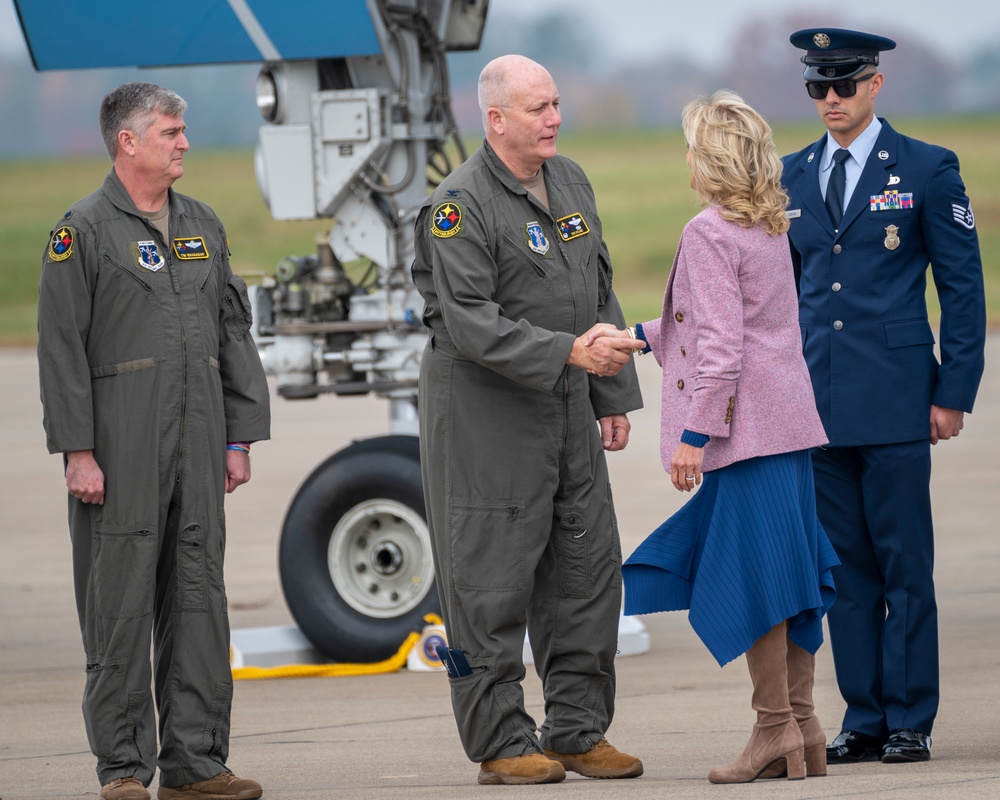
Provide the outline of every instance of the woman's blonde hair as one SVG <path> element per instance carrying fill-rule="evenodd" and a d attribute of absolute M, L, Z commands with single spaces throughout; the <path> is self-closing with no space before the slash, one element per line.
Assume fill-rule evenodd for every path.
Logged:
<path fill-rule="evenodd" d="M 790 228 L 786 212 L 789 199 L 781 184 L 782 164 L 777 154 L 770 128 L 766 121 L 737 94 L 723 90 L 715 93 L 710 99 L 698 98 L 686 105 L 682 113 L 683 132 L 690 151 L 694 188 L 705 204 L 719 206 L 721 217 L 748 228 L 761 224 L 769 235 L 784 233 Z"/>

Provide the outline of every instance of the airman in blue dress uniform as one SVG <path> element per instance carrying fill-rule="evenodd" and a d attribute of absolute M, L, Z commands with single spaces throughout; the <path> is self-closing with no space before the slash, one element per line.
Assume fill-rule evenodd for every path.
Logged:
<path fill-rule="evenodd" d="M 929 485 L 932 444 L 958 435 L 974 403 L 984 365 L 985 303 L 980 253 L 973 212 L 954 152 L 901 135 L 874 114 L 874 102 L 886 79 L 878 69 L 879 53 L 896 47 L 891 39 L 853 31 L 818 27 L 794 33 L 789 41 L 804 51 L 804 80 L 828 132 L 818 141 L 784 159 L 784 182 L 790 197 L 790 241 L 799 289 L 801 331 L 818 407 L 830 444 L 813 452 L 819 515 L 843 565 L 834 571 L 839 596 L 828 616 L 838 684 L 847 706 L 841 732 L 827 748 L 830 764 L 879 758 L 887 764 L 930 759 L 930 736 L 939 701 L 937 612 L 933 579 L 933 532 Z M 939 359 L 924 297 L 928 263 L 940 302 Z"/>

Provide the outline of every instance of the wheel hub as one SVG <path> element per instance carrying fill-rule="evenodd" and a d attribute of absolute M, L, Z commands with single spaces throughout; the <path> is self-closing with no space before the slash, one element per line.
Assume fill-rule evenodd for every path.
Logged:
<path fill-rule="evenodd" d="M 343 600 L 356 611 L 373 618 L 387 619 L 402 616 L 420 604 L 432 588 L 434 575 L 430 538 L 426 523 L 419 514 L 407 505 L 388 498 L 372 498 L 356 505 L 338 520 L 331 535 L 327 553 L 329 573 L 336 590 Z"/>

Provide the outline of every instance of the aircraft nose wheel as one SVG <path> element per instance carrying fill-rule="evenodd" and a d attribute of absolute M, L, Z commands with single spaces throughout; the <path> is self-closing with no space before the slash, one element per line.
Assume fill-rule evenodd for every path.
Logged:
<path fill-rule="evenodd" d="M 441 613 L 435 585 L 431 540 L 425 518 L 418 439 L 412 436 L 387 436 L 357 442 L 328 458 L 307 478 L 293 500 L 284 520 L 279 548 L 279 566 L 285 599 L 298 626 L 317 648 L 336 661 L 362 663 L 382 660 L 394 654 L 410 632 L 423 629 L 425 614 Z"/>

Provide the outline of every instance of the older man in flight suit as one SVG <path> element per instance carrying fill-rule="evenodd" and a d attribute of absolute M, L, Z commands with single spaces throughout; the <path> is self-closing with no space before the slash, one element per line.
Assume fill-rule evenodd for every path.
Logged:
<path fill-rule="evenodd" d="M 87 661 L 83 712 L 104 800 L 146 800 L 155 768 L 160 768 L 159 800 L 261 797 L 261 786 L 253 780 L 236 778 L 227 768 L 232 682 L 223 564 L 225 541 L 223 497 L 250 478 L 249 443 L 269 437 L 269 405 L 266 379 L 250 332 L 251 318 L 245 283 L 230 270 L 226 232 L 211 208 L 169 188 L 183 174 L 185 102 L 173 92 L 151 84 L 131 82 L 111 91 L 101 104 L 101 131 L 114 166 L 99 190 L 70 207 L 54 229 L 44 257 L 39 294 L 39 368 L 45 427 L 49 452 L 65 454 L 76 596 Z M 153 698 L 159 715 L 159 749 Z"/>
<path fill-rule="evenodd" d="M 958 435 L 975 399 L 984 364 L 985 306 L 981 261 L 973 213 L 960 176 L 958 160 L 953 152 L 901 135 L 874 114 L 874 101 L 885 80 L 877 68 L 880 52 L 896 47 L 891 39 L 860 32 L 824 28 L 798 31 L 790 42 L 804 51 L 806 87 L 829 133 L 784 161 L 784 180 L 791 199 L 789 237 L 798 278 L 803 346 L 829 445 L 814 452 L 819 517 L 843 564 L 834 571 L 839 596 L 828 616 L 838 683 L 847 705 L 841 733 L 828 748 L 829 763 L 879 758 L 887 764 L 930 759 L 930 736 L 939 701 L 937 613 L 933 579 L 933 533 L 929 486 L 932 444 Z M 936 359 L 925 299 L 928 262 L 940 302 L 940 363 Z"/>
<path fill-rule="evenodd" d="M 621 555 L 604 451 L 624 448 L 630 431 L 626 413 L 642 406 L 630 352 L 643 346 L 639 339 L 603 337 L 587 348 L 587 331 L 623 327 L 623 317 L 611 287 L 611 268 L 591 187 L 578 165 L 555 154 L 560 100 L 552 77 L 538 64 L 519 56 L 505 56 L 485 66 L 478 86 L 487 142 L 438 187 L 417 218 L 414 280 L 425 301 L 424 320 L 431 334 L 422 362 L 419 396 L 423 476 L 440 592 L 450 647 L 441 651 L 449 671 L 455 715 L 468 758 L 481 764 L 480 783 L 539 783 L 563 780 L 566 768 L 592 777 L 627 778 L 643 772 L 640 760 L 618 751 L 603 738 L 613 716 L 615 685 L 614 663 L 621 598 Z M 535 722 L 524 708 L 522 650 L 526 623 L 545 696 L 546 716 L 538 742 Z"/>

